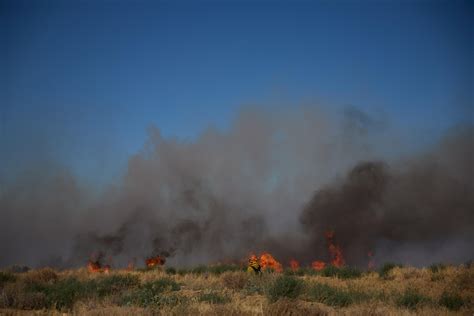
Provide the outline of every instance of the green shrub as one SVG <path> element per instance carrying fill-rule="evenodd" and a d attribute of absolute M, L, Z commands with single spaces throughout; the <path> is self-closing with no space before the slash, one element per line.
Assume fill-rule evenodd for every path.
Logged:
<path fill-rule="evenodd" d="M 295 270 L 289 269 L 285 269 L 283 273 L 284 275 L 293 276 L 298 276 L 313 275 L 317 275 L 318 273 L 318 271 L 314 270 L 315 269 L 304 267 L 302 267 Z"/>
<path fill-rule="evenodd" d="M 189 273 L 189 270 L 187 269 L 181 268 L 183 269 L 178 269 L 177 272 L 177 274 L 182 276 Z"/>
<path fill-rule="evenodd" d="M 148 282 L 143 285 L 142 288 L 151 291 L 155 293 L 161 293 L 167 291 L 179 291 L 180 289 L 180 285 L 172 279 L 168 278 L 162 278 L 157 280 Z"/>
<path fill-rule="evenodd" d="M 293 299 L 297 297 L 301 294 L 303 287 L 303 281 L 295 277 L 283 275 L 277 278 L 271 285 L 268 291 L 267 295 L 270 301 L 274 302 L 283 297 Z"/>
<path fill-rule="evenodd" d="M 340 278 L 343 279 L 348 279 L 357 278 L 361 277 L 362 273 L 361 271 L 356 268 L 352 267 L 344 267 L 340 268 L 336 275 Z"/>
<path fill-rule="evenodd" d="M 263 294 L 268 293 L 269 288 L 272 287 L 275 279 L 275 274 L 261 274 L 257 275 L 252 273 L 247 273 L 248 280 L 243 290 L 248 295 L 259 294 Z"/>
<path fill-rule="evenodd" d="M 122 300 L 122 304 L 127 305 L 136 305 L 144 307 L 151 306 L 158 306 L 166 304 L 175 299 L 163 294 L 166 292 L 176 291 L 180 290 L 180 285 L 173 280 L 168 278 L 162 278 L 155 281 L 151 281 L 144 284 L 134 291 L 125 295 Z"/>
<path fill-rule="evenodd" d="M 167 294 L 165 295 L 161 295 L 157 301 L 155 305 L 160 306 L 166 305 L 171 306 L 176 306 L 182 304 L 187 304 L 189 300 L 187 297 L 175 294 Z"/>
<path fill-rule="evenodd" d="M 348 291 L 335 288 L 325 284 L 317 283 L 310 287 L 308 291 L 308 295 L 311 300 L 315 301 L 331 306 L 342 307 L 347 306 L 351 304 L 355 301 L 355 297 Z"/>
<path fill-rule="evenodd" d="M 444 292 L 441 297 L 438 303 L 442 306 L 454 311 L 458 311 L 465 303 L 462 297 L 457 294 L 452 294 L 445 292 Z"/>
<path fill-rule="evenodd" d="M 319 271 L 316 271 L 315 269 L 307 267 L 303 267 L 305 268 L 301 268 L 295 271 L 295 274 L 299 276 L 309 275 L 310 276 L 319 274 Z"/>
<path fill-rule="evenodd" d="M 46 298 L 44 293 L 27 291 L 25 283 L 21 282 L 10 282 L 6 283 L 0 293 L 0 308 L 4 308 L 27 309 L 27 310 L 34 309 L 42 309 L 50 307 L 47 303 Z"/>
<path fill-rule="evenodd" d="M 166 267 L 166 271 L 165 269 L 166 274 L 173 275 L 175 275 L 177 271 L 176 270 L 176 269 L 172 267 L 168 267 L 167 269 Z"/>
<path fill-rule="evenodd" d="M 13 273 L 0 271 L 0 286 L 3 286 L 3 284 L 8 282 L 12 282 L 16 281 L 16 277 Z"/>
<path fill-rule="evenodd" d="M 113 275 L 95 279 L 88 282 L 85 285 L 87 292 L 91 294 L 93 293 L 101 297 L 122 292 L 122 291 L 132 287 L 138 286 L 140 282 L 138 277 L 135 275 Z"/>
<path fill-rule="evenodd" d="M 207 267 L 203 265 L 198 265 L 200 266 L 195 267 L 190 270 L 191 273 L 196 274 L 203 274 L 207 272 L 208 272 L 208 268 Z"/>
<path fill-rule="evenodd" d="M 441 263 L 437 263 L 439 264 L 433 264 L 429 266 L 430 271 L 433 273 L 437 273 L 445 269 L 446 267 L 447 266 Z"/>
<path fill-rule="evenodd" d="M 240 271 L 241 269 L 239 266 L 235 265 L 224 264 L 221 264 L 217 265 L 211 266 L 208 268 L 208 272 L 214 274 L 219 275 L 225 272 L 227 272 L 232 271 L 230 272 L 236 271 Z"/>
<path fill-rule="evenodd" d="M 42 269 L 29 270 L 26 274 L 25 272 L 24 279 L 23 277 L 24 282 L 32 284 L 35 283 L 53 283 L 58 280 L 58 276 L 56 272 L 56 271 L 51 268 L 40 268 Z"/>
<path fill-rule="evenodd" d="M 248 279 L 248 281 L 244 287 L 244 290 L 247 295 L 258 294 L 263 294 L 265 291 L 265 285 L 263 281 L 261 280 L 260 276 L 252 276 L 252 277 Z"/>
<path fill-rule="evenodd" d="M 198 298 L 199 301 L 202 302 L 207 302 L 211 304 L 223 304 L 228 303 L 231 301 L 229 297 L 215 292 L 210 292 L 206 293 L 201 293 Z"/>
<path fill-rule="evenodd" d="M 57 308 L 58 309 L 70 309 L 78 298 L 84 297 L 87 293 L 87 288 L 84 283 L 81 282 L 74 278 L 66 278 L 68 279 L 61 280 L 51 285 L 46 286 L 37 284 L 35 290 L 45 294 L 48 306 Z"/>
<path fill-rule="evenodd" d="M 380 277 L 385 279 L 388 277 L 389 273 L 393 268 L 398 267 L 402 267 L 402 265 L 401 264 L 397 264 L 389 262 L 390 263 L 385 263 L 379 270 L 379 275 Z"/>
<path fill-rule="evenodd" d="M 337 277 L 343 279 L 357 278 L 361 276 L 362 275 L 361 271 L 355 268 L 349 267 L 341 267 L 339 268 L 332 265 L 328 265 L 330 266 L 327 266 L 319 272 L 319 274 L 325 277 Z"/>
<path fill-rule="evenodd" d="M 337 274 L 339 270 L 340 269 L 332 265 L 327 265 L 321 270 L 317 271 L 317 275 L 318 274 L 325 277 L 335 277 Z"/>
<path fill-rule="evenodd" d="M 411 309 L 416 309 L 418 305 L 429 301 L 429 298 L 428 298 L 424 296 L 419 293 L 415 289 L 407 288 L 404 293 L 400 295 L 396 301 L 396 302 L 398 306 L 402 306 Z"/>
<path fill-rule="evenodd" d="M 240 290 L 244 288 L 247 284 L 249 279 L 249 275 L 247 273 L 243 272 L 227 272 L 223 274 L 222 275 L 222 280 L 225 287 L 235 290 Z"/>

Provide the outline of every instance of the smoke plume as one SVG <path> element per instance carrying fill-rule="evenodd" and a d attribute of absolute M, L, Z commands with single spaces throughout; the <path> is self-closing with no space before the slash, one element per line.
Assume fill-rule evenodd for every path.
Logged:
<path fill-rule="evenodd" d="M 228 131 L 207 128 L 197 139 L 186 141 L 164 138 L 157 127 L 150 127 L 144 148 L 130 158 L 121 182 L 110 184 L 97 198 L 66 170 L 49 166 L 37 166 L 11 182 L 2 184 L 0 199 L 2 218 L 0 225 L 0 266 L 18 263 L 35 266 L 48 265 L 70 267 L 83 265 L 92 254 L 101 253 L 112 265 L 123 266 L 135 257 L 141 260 L 152 255 L 166 256 L 168 265 L 187 265 L 245 258 L 252 251 L 269 251 L 285 264 L 292 257 L 306 262 L 327 257 L 324 231 L 333 230 L 349 264 L 363 265 L 369 250 L 374 251 L 378 261 L 391 259 L 413 264 L 425 264 L 430 260 L 457 261 L 469 259 L 474 254 L 468 246 L 473 240 L 473 127 L 454 130 L 438 144 L 421 155 L 400 158 L 391 147 L 397 135 L 387 127 L 384 120 L 373 117 L 354 108 L 349 108 L 340 116 L 313 107 L 274 113 L 264 110 L 243 109 Z"/>

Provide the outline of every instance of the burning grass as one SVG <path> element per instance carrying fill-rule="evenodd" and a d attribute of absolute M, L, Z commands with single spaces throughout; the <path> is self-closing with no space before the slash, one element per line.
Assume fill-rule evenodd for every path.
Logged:
<path fill-rule="evenodd" d="M 134 271 L 112 270 L 107 274 L 90 272 L 86 269 L 59 271 L 48 269 L 31 270 L 25 273 L 0 272 L 0 314 L 13 314 L 22 311 L 34 311 L 38 314 L 71 313 L 76 314 L 121 314 L 206 315 L 229 314 L 233 315 L 302 314 L 330 315 L 335 314 L 379 315 L 420 314 L 430 315 L 471 314 L 474 309 L 474 266 L 445 266 L 435 269 L 430 267 L 421 269 L 391 265 L 384 266 L 379 272 L 358 270 L 343 266 L 339 268 L 329 265 L 319 271 L 310 268 L 290 266 L 281 273 L 265 271 L 260 274 L 244 272 L 239 265 L 212 265 L 183 270 L 162 267 Z"/>

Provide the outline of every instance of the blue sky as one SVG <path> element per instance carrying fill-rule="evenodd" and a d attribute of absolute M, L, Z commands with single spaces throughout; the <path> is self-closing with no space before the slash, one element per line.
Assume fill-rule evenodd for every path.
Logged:
<path fill-rule="evenodd" d="M 25 167 L 34 159 L 57 160 L 79 173 L 92 174 L 100 181 L 110 177 L 125 164 L 128 156 L 140 149 L 146 137 L 146 127 L 155 123 L 166 137 L 193 138 L 209 124 L 226 129 L 242 105 L 280 103 L 289 106 L 308 100 L 316 100 L 335 107 L 354 105 L 368 111 L 383 111 L 395 125 L 412 132 L 414 139 L 432 140 L 452 125 L 473 120 L 473 31 L 474 11 L 471 1 L 388 1 L 218 1 L 168 1 L 0 1 L 0 32 L 2 47 L 0 58 L 0 133 L 2 168 L 1 176 L 12 170 Z"/>

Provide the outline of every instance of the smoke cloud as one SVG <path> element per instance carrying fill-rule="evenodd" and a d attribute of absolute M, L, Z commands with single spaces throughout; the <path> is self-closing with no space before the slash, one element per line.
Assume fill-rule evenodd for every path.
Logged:
<path fill-rule="evenodd" d="M 473 241 L 473 127 L 453 131 L 432 149 L 408 158 L 396 155 L 391 147 L 396 134 L 388 130 L 386 122 L 351 107 L 340 116 L 313 107 L 277 112 L 244 108 L 227 132 L 209 128 L 196 139 L 188 141 L 164 138 L 157 127 L 150 127 L 147 140 L 142 150 L 129 159 L 127 170 L 119 183 L 110 184 L 98 197 L 90 192 L 66 170 L 50 166 L 38 166 L 10 183 L 4 183 L 0 195 L 2 218 L 0 225 L 0 266 L 15 264 L 48 265 L 70 267 L 83 265 L 92 254 L 101 253 L 113 265 L 122 266 L 134 259 L 142 260 L 151 255 L 164 255 L 170 265 L 190 265 L 245 258 L 250 252 L 269 251 L 285 264 L 292 257 L 307 263 L 328 256 L 323 232 L 333 229 L 349 264 L 365 265 L 367 251 L 375 251 L 376 260 L 399 260 L 413 264 L 426 264 L 431 260 L 458 261 L 472 258 L 473 252 L 468 246 Z"/>

